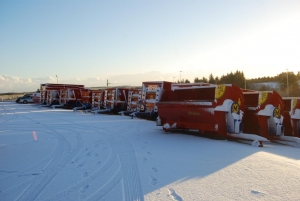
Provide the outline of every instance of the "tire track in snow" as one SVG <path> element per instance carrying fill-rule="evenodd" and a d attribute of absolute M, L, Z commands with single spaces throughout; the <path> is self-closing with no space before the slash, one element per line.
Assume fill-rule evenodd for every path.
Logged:
<path fill-rule="evenodd" d="M 135 152 L 132 145 L 126 138 L 107 128 L 98 128 L 94 126 L 89 126 L 89 130 L 95 130 L 96 132 L 105 131 L 100 134 L 107 139 L 111 147 L 113 153 L 119 155 L 122 171 L 122 180 L 124 188 L 123 189 L 123 195 L 125 196 L 124 200 L 144 200 L 142 190 L 139 174 L 138 168 L 135 155 Z M 100 199 L 107 194 L 118 184 L 115 182 L 114 186 L 110 186 L 107 188 L 100 187 L 101 189 L 96 197 Z M 70 120 L 66 120 L 73 125 L 77 125 L 74 128 L 86 129 L 86 125 L 82 125 L 77 123 Z M 87 181 L 85 181 L 79 185 L 83 186 L 88 185 Z M 68 191 L 74 191 L 74 189 L 70 190 Z M 98 170 L 101 172 L 102 170 Z"/>
<path fill-rule="evenodd" d="M 118 134 L 114 133 L 115 137 L 116 136 L 115 140 L 110 142 L 111 144 L 115 144 L 115 148 L 118 150 L 119 154 L 120 162 L 121 162 L 123 178 L 124 192 L 124 200 L 144 200 L 141 184 L 139 174 L 137 163 L 134 150 L 131 143 L 124 137 Z"/>
<path fill-rule="evenodd" d="M 55 136 L 58 140 L 58 150 L 57 148 L 54 155 L 52 161 L 45 170 L 46 174 L 42 174 L 41 176 L 36 179 L 34 183 L 30 185 L 29 189 L 23 194 L 19 200 L 35 200 L 39 195 L 62 169 L 79 151 L 82 146 L 82 140 L 80 134 L 76 133 L 76 137 L 77 143 L 75 148 L 71 151 L 70 145 L 66 139 L 61 135 L 53 129 L 54 133 L 55 131 Z"/>
<path fill-rule="evenodd" d="M 16 118 L 17 116 L 18 115 L 14 112 L 13 108 L 6 108 L 9 107 L 13 104 L 7 104 L 7 102 L 0 102 L 1 106 L 0 113 L 0 123 L 6 123 Z"/>
<path fill-rule="evenodd" d="M 91 190 L 91 195 L 88 199 L 94 199 L 99 200 L 103 198 L 108 194 L 122 181 L 123 186 L 123 190 L 124 200 L 144 200 L 142 189 L 140 181 L 139 173 L 134 150 L 131 143 L 124 137 L 108 129 L 103 128 L 99 130 L 99 128 L 93 126 L 89 126 L 89 130 L 94 130 L 97 132 L 101 132 L 101 136 L 105 137 L 111 148 L 111 152 L 110 157 L 104 166 L 96 172 L 85 179 L 83 181 L 72 187 L 64 190 L 65 191 L 45 200 L 62 200 L 67 197 L 70 197 L 76 190 L 88 185 L 95 179 L 100 179 L 104 185 L 100 185 L 94 194 Z M 114 169 L 116 164 L 110 164 L 119 157 L 119 161 L 121 168 L 121 174 L 117 172 L 113 173 L 105 173 L 109 167 Z M 74 127 L 78 129 L 80 128 L 86 129 L 85 125 L 83 128 L 81 127 L 83 126 L 78 124 Z M 108 180 L 113 181 L 115 182 L 109 182 Z M 93 188 L 90 185 L 89 189 Z"/>
<path fill-rule="evenodd" d="M 120 184 L 123 186 L 122 193 L 124 195 L 123 200 L 144 200 L 143 196 L 134 150 L 131 143 L 126 138 L 115 133 L 108 129 L 103 129 L 93 126 L 89 126 L 89 131 L 94 131 L 99 133 L 100 130 L 105 132 L 101 133 L 105 141 L 109 143 L 111 147 L 111 153 L 109 159 L 103 163 L 98 161 L 98 165 L 102 165 L 99 169 L 92 174 L 87 172 L 83 173 L 83 180 L 76 185 L 64 190 L 56 195 L 43 199 L 44 200 L 64 200 L 78 194 L 80 199 L 88 199 L 92 200 L 95 198 L 103 198 L 107 195 Z M 33 200 L 38 198 L 40 200 L 39 196 L 49 184 L 68 162 L 72 157 L 69 155 L 63 154 L 65 155 L 57 159 L 56 156 L 51 156 L 55 158 L 50 164 L 48 170 L 54 170 L 53 174 L 43 178 L 42 175 L 38 175 L 27 183 L 23 185 L 24 193 L 20 193 L 19 200 Z M 55 117 L 56 121 L 60 121 L 60 125 L 56 125 L 54 130 L 61 126 L 65 126 L 72 125 L 73 130 L 83 129 L 87 129 L 86 125 L 83 125 L 77 122 L 71 121 L 70 119 L 58 118 Z M 58 141 L 61 143 L 59 147 L 68 147 L 70 150 L 70 145 L 66 139 L 62 139 Z M 52 125 L 50 120 L 50 124 L 40 124 L 49 129 Z M 101 180 L 96 186 L 90 185 L 91 182 Z M 54 151 L 56 152 L 62 151 L 64 152 L 69 151 L 65 148 Z M 49 117 L 41 113 L 38 113 L 46 117 Z M 30 185 L 32 181 L 36 183 Z M 44 187 L 39 188 L 39 184 Z M 73 158 L 76 154 L 74 151 Z M 54 137 L 59 138 L 59 135 Z M 51 115 L 50 118 L 54 118 Z M 36 121 L 34 122 L 38 123 L 40 122 Z M 40 179 L 36 179 L 37 176 Z"/>
<path fill-rule="evenodd" d="M 28 189 L 25 191 L 20 195 L 18 200 L 35 200 L 37 197 L 47 185 L 55 176 L 59 171 L 62 168 L 63 162 L 66 156 L 66 152 L 70 152 L 70 147 L 66 140 L 58 133 L 54 131 L 52 134 L 56 137 L 58 143 L 55 150 L 50 156 L 43 160 L 37 163 L 36 165 L 42 165 L 45 161 L 47 165 L 43 168 L 41 174 L 34 176 L 36 177 L 31 177 L 26 181 L 4 192 L 4 196 L 8 198 L 16 193 L 13 192 L 17 192 L 24 188 Z M 19 173 L 23 173 L 22 172 L 24 173 L 31 170 L 29 169 L 34 167 L 32 166 L 29 167 L 19 172 L 18 175 L 23 175 Z M 81 146 L 80 143 L 80 138 L 77 145 L 77 146 Z M 46 159 L 50 159 L 50 163 L 49 161 L 48 164 Z"/>
<path fill-rule="evenodd" d="M 71 198 L 77 195 L 78 197 L 79 193 L 84 193 L 90 191 L 92 189 L 96 191 L 98 190 L 100 195 L 101 194 L 106 195 L 111 189 L 115 187 L 115 184 L 111 185 L 108 181 L 110 181 L 113 177 L 118 169 L 119 169 L 117 153 L 114 149 L 109 149 L 112 151 L 109 155 L 109 157 L 105 163 L 92 174 L 90 174 L 86 177 L 80 182 L 70 187 L 65 189 L 61 192 L 57 194 L 47 198 L 43 199 L 44 200 L 65 200 L 69 198 Z M 94 180 L 98 180 L 102 182 L 96 187 L 91 188 L 93 187 L 90 185 Z M 85 189 L 85 191 L 84 192 L 81 190 Z M 84 188 L 88 186 L 90 187 L 88 188 Z M 89 193 L 93 194 L 93 191 Z M 90 197 L 93 196 L 92 194 Z"/>
<path fill-rule="evenodd" d="M 11 189 L 4 193 L 4 197 L 9 197 L 13 192 L 18 191 L 22 188 L 26 187 L 27 189 L 20 195 L 18 200 L 35 200 L 39 195 L 68 162 L 77 154 L 82 146 L 82 140 L 80 134 L 75 132 L 77 143 L 76 147 L 72 151 L 69 142 L 61 134 L 54 129 L 50 127 L 43 124 L 39 124 L 42 126 L 52 131 L 53 136 L 54 135 L 58 142 L 56 149 L 51 156 L 52 160 L 51 161 L 44 170 L 44 174 L 40 174 L 36 177 L 32 177 L 27 181 L 22 184 Z M 33 122 L 38 123 L 37 121 L 28 117 L 24 115 L 20 115 L 23 117 Z M 71 129 L 65 129 L 69 131 Z"/>

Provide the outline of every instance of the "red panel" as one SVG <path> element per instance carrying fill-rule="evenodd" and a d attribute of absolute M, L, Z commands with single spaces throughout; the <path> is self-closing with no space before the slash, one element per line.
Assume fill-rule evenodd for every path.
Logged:
<path fill-rule="evenodd" d="M 225 100 L 230 100 L 233 102 L 238 103 L 240 109 L 244 109 L 244 100 L 242 92 L 236 85 L 209 85 L 207 86 L 201 86 L 193 87 L 189 86 L 179 87 L 181 89 L 173 90 L 165 90 L 160 101 L 157 104 L 159 116 L 163 125 L 168 124 L 177 128 L 184 129 L 195 129 L 207 132 L 207 131 L 216 133 L 220 135 L 226 135 L 226 112 L 222 111 L 215 111 L 216 106 L 222 106 Z"/>

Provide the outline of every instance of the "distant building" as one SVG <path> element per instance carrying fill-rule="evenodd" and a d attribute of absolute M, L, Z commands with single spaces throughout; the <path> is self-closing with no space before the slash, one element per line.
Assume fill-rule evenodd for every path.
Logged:
<path fill-rule="evenodd" d="M 249 84 L 250 88 L 255 89 L 259 89 L 263 87 L 269 88 L 275 90 L 280 90 L 280 84 L 277 82 L 265 82 L 261 83 L 255 83 Z"/>

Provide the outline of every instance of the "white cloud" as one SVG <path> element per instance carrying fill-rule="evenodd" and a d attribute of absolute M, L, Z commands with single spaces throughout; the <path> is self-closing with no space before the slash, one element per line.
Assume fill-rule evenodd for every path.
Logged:
<path fill-rule="evenodd" d="M 109 75 L 101 77 L 90 77 L 82 79 L 80 78 L 73 78 L 62 80 L 58 80 L 58 83 L 65 84 L 80 84 L 85 85 L 85 87 L 101 87 L 107 85 L 107 81 L 110 83 L 109 86 L 125 86 L 123 85 L 132 86 L 141 86 L 143 81 L 173 81 L 174 75 L 169 73 L 163 73 L 159 71 L 153 71 L 149 72 L 135 74 L 123 74 Z M 28 78 L 18 77 L 10 75 L 0 75 L 0 93 L 13 92 L 31 92 L 35 91 L 40 88 L 40 84 L 47 83 L 57 83 L 57 78 L 50 76 L 39 78 Z"/>

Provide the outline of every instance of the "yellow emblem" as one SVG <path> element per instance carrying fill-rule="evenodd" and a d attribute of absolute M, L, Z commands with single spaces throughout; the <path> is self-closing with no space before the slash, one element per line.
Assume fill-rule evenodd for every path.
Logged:
<path fill-rule="evenodd" d="M 231 112 L 234 113 L 238 114 L 239 112 L 239 104 L 237 103 L 233 103 L 231 107 Z"/>
<path fill-rule="evenodd" d="M 292 109 L 296 109 L 297 101 L 297 99 L 295 97 L 292 101 Z"/>
<path fill-rule="evenodd" d="M 215 90 L 215 99 L 219 99 L 224 95 L 226 90 L 226 86 L 224 85 L 218 85 Z"/>
<path fill-rule="evenodd" d="M 266 101 L 268 97 L 268 92 L 261 92 L 259 95 L 259 105 L 261 105 L 266 102 Z"/>
<path fill-rule="evenodd" d="M 277 118 L 280 118 L 281 114 L 280 113 L 280 108 L 275 108 L 273 112 L 273 116 Z"/>

